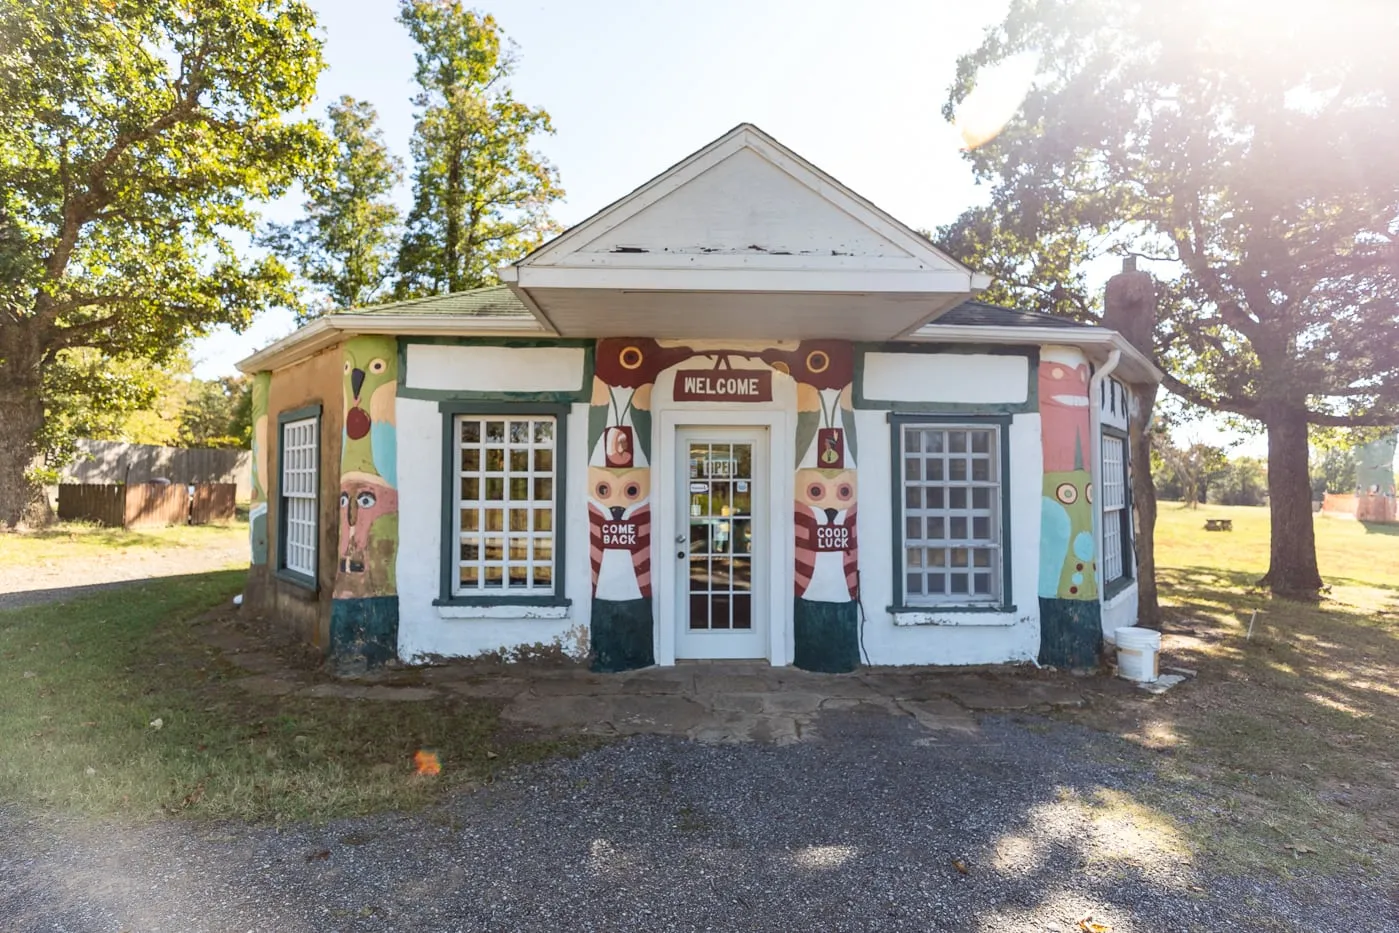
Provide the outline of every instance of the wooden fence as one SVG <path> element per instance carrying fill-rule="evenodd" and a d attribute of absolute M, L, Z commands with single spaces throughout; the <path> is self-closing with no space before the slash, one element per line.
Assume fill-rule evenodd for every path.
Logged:
<path fill-rule="evenodd" d="M 88 521 L 111 527 L 133 527 L 184 524 L 203 524 L 232 520 L 237 486 L 231 483 L 195 484 L 192 489 L 184 484 L 141 483 L 137 484 L 63 484 L 59 485 L 58 512 L 60 520 Z"/>
<path fill-rule="evenodd" d="M 76 459 L 60 470 L 60 483 L 79 484 L 141 484 L 160 479 L 168 480 L 173 484 L 209 484 L 232 483 L 237 485 L 236 497 L 242 500 L 251 499 L 251 454 L 246 450 L 199 448 L 177 448 L 112 441 L 85 440 L 79 440 Z"/>

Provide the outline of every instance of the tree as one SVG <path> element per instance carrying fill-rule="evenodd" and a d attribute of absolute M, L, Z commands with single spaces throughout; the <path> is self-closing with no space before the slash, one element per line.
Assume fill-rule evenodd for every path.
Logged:
<path fill-rule="evenodd" d="M 1210 477 L 1207 486 L 1207 498 L 1217 504 L 1236 506 L 1260 506 L 1264 504 L 1266 483 L 1266 464 L 1257 458 L 1249 457 L 1239 457 L 1225 462 L 1219 472 Z"/>
<path fill-rule="evenodd" d="M 306 216 L 288 225 L 272 225 L 262 242 L 275 252 L 290 259 L 302 277 L 319 293 L 298 313 L 300 323 L 334 309 L 372 304 L 392 276 L 400 215 L 389 196 L 402 179 L 402 163 L 385 145 L 373 105 L 344 95 L 328 109 L 335 150 L 333 173 L 307 182 Z"/>
<path fill-rule="evenodd" d="M 1153 452 L 1159 455 L 1164 466 L 1168 483 L 1173 483 L 1180 489 L 1183 507 L 1196 508 L 1199 503 L 1205 501 L 1207 490 L 1212 480 L 1225 470 L 1228 462 L 1222 448 L 1198 442 L 1194 442 L 1184 447 L 1177 447 L 1161 434 L 1154 437 Z"/>
<path fill-rule="evenodd" d="M 1327 445 L 1322 447 L 1318 456 L 1313 459 L 1311 474 L 1311 486 L 1314 498 L 1320 501 L 1327 493 L 1348 495 L 1354 494 L 1356 487 L 1356 462 L 1353 448 Z"/>
<path fill-rule="evenodd" d="M 953 253 L 998 278 L 990 299 L 1084 317 L 1098 313 L 1087 285 L 1088 263 L 1109 251 L 1131 252 L 1163 263 L 1155 342 L 1169 390 L 1205 408 L 1261 422 L 1267 431 L 1272 541 L 1267 583 L 1276 593 L 1311 594 L 1319 589 L 1308 477 L 1308 426 L 1399 423 L 1399 265 L 1395 242 L 1399 203 L 1399 64 L 1388 47 L 1394 30 L 1381 5 L 1353 0 L 1250 17 L 1243 5 L 1196 0 L 1166 4 L 1081 0 L 1013 0 L 1006 18 L 959 66 L 945 113 L 950 117 L 985 70 L 1023 53 L 1039 55 L 1038 76 L 1019 112 L 996 140 L 967 154 L 977 178 L 992 186 L 991 205 L 970 211 L 939 235 Z"/>
<path fill-rule="evenodd" d="M 180 446 L 192 447 L 239 448 L 244 446 L 243 429 L 239 411 L 243 397 L 251 395 L 251 381 L 246 377 L 239 376 L 208 380 L 194 380 L 190 387 L 187 399 L 180 414 L 178 440 Z"/>
<path fill-rule="evenodd" d="M 320 167 L 324 137 L 312 121 L 288 121 L 283 115 L 310 102 L 323 61 L 313 13 L 301 0 L 47 0 L 0 0 L 0 207 L 0 406 L 7 430 L 0 432 L 0 528 L 47 519 L 47 506 L 29 471 L 47 430 L 46 381 L 65 352 L 87 348 L 106 358 L 145 359 L 159 366 L 189 338 L 223 322 L 241 328 L 261 308 L 290 299 L 288 271 L 273 258 L 248 261 L 237 254 L 232 232 L 253 230 L 255 215 L 248 200 L 275 197 Z"/>
<path fill-rule="evenodd" d="M 563 196 L 554 166 L 528 146 L 537 134 L 554 132 L 548 112 L 516 101 L 505 83 L 516 63 L 512 47 L 502 48 L 502 33 L 493 17 L 465 10 L 459 0 L 403 0 L 399 18 L 419 46 L 415 78 L 420 88 L 413 102 L 420 108 L 412 142 L 414 200 L 398 256 L 397 296 L 404 297 L 459 291 L 494 283 L 496 267 L 521 257 L 557 228 L 548 215 L 550 204 Z"/>

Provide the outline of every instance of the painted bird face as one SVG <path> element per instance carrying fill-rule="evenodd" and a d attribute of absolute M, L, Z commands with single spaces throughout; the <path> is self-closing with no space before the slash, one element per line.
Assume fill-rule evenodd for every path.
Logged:
<path fill-rule="evenodd" d="M 604 384 L 610 387 L 635 389 L 653 382 L 662 370 L 695 356 L 695 351 L 687 347 L 662 347 L 656 340 L 649 338 L 607 338 L 598 341 L 595 353 L 595 374 Z"/>
<path fill-rule="evenodd" d="M 647 501 L 649 494 L 650 471 L 646 468 L 619 469 L 600 467 L 589 467 L 588 477 L 589 487 L 589 498 L 614 520 L 620 520 L 637 506 Z"/>
<path fill-rule="evenodd" d="M 377 390 L 386 384 L 397 384 L 397 345 L 394 338 L 379 336 L 361 336 L 349 339 L 343 346 L 344 387 L 347 436 L 352 440 L 358 440 L 368 435 L 371 424 L 371 415 L 366 409 Z"/>
<path fill-rule="evenodd" d="M 798 504 L 824 511 L 828 521 L 834 521 L 839 513 L 855 506 L 857 499 L 856 474 L 849 469 L 839 470 L 813 469 L 809 468 L 796 471 L 796 500 Z"/>

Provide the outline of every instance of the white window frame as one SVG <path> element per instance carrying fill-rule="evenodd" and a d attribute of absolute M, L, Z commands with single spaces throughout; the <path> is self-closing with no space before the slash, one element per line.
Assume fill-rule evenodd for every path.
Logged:
<path fill-rule="evenodd" d="M 284 420 L 279 419 L 279 502 L 280 522 L 279 569 L 299 581 L 314 586 L 318 578 L 319 538 L 319 434 L 320 414 L 316 413 L 308 416 L 293 416 Z"/>
<path fill-rule="evenodd" d="M 899 457 L 895 465 L 896 602 L 902 610 L 1001 609 L 1010 601 L 1004 551 L 1009 545 L 1009 517 L 1005 509 L 1004 484 L 1010 477 L 1006 464 L 1007 420 L 998 419 L 947 420 L 906 415 L 892 418 Z M 989 577 L 986 592 L 975 592 L 980 575 Z M 941 450 L 928 449 L 933 435 L 939 437 Z M 973 438 L 984 437 L 987 443 L 980 445 Z"/>
<path fill-rule="evenodd" d="M 1104 587 L 1131 577 L 1130 557 L 1132 553 L 1127 509 L 1128 455 L 1127 439 L 1116 433 L 1104 431 L 1101 438 L 1102 481 L 1100 498 L 1103 557 L 1102 565 Z"/>
<path fill-rule="evenodd" d="M 465 411 L 450 414 L 451 512 L 451 547 L 446 556 L 445 596 L 451 601 L 484 600 L 498 601 L 556 599 L 562 595 L 561 502 L 563 416 L 550 413 L 522 412 L 480 413 Z M 524 517 L 520 528 L 510 528 L 516 516 Z M 536 571 L 548 568 L 543 577 Z"/>

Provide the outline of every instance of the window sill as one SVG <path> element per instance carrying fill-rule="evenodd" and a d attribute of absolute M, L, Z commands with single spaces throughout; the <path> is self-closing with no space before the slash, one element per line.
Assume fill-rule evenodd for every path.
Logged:
<path fill-rule="evenodd" d="M 317 580 L 303 574 L 283 568 L 278 568 L 274 574 L 275 578 L 317 596 L 319 589 Z"/>
<path fill-rule="evenodd" d="M 895 625 L 903 627 L 922 626 L 1008 626 L 1024 621 L 1016 616 L 1017 608 L 1013 605 L 965 605 L 940 607 L 932 606 L 890 606 L 886 609 L 892 616 Z"/>
<path fill-rule="evenodd" d="M 564 597 L 526 597 L 481 596 L 477 597 L 454 597 L 432 601 L 441 619 L 562 619 L 570 617 L 572 600 Z"/>
<path fill-rule="evenodd" d="M 1109 602 L 1113 600 L 1121 594 L 1134 586 L 1136 581 L 1132 578 L 1124 577 L 1105 585 L 1103 593 L 1103 602 Z"/>

